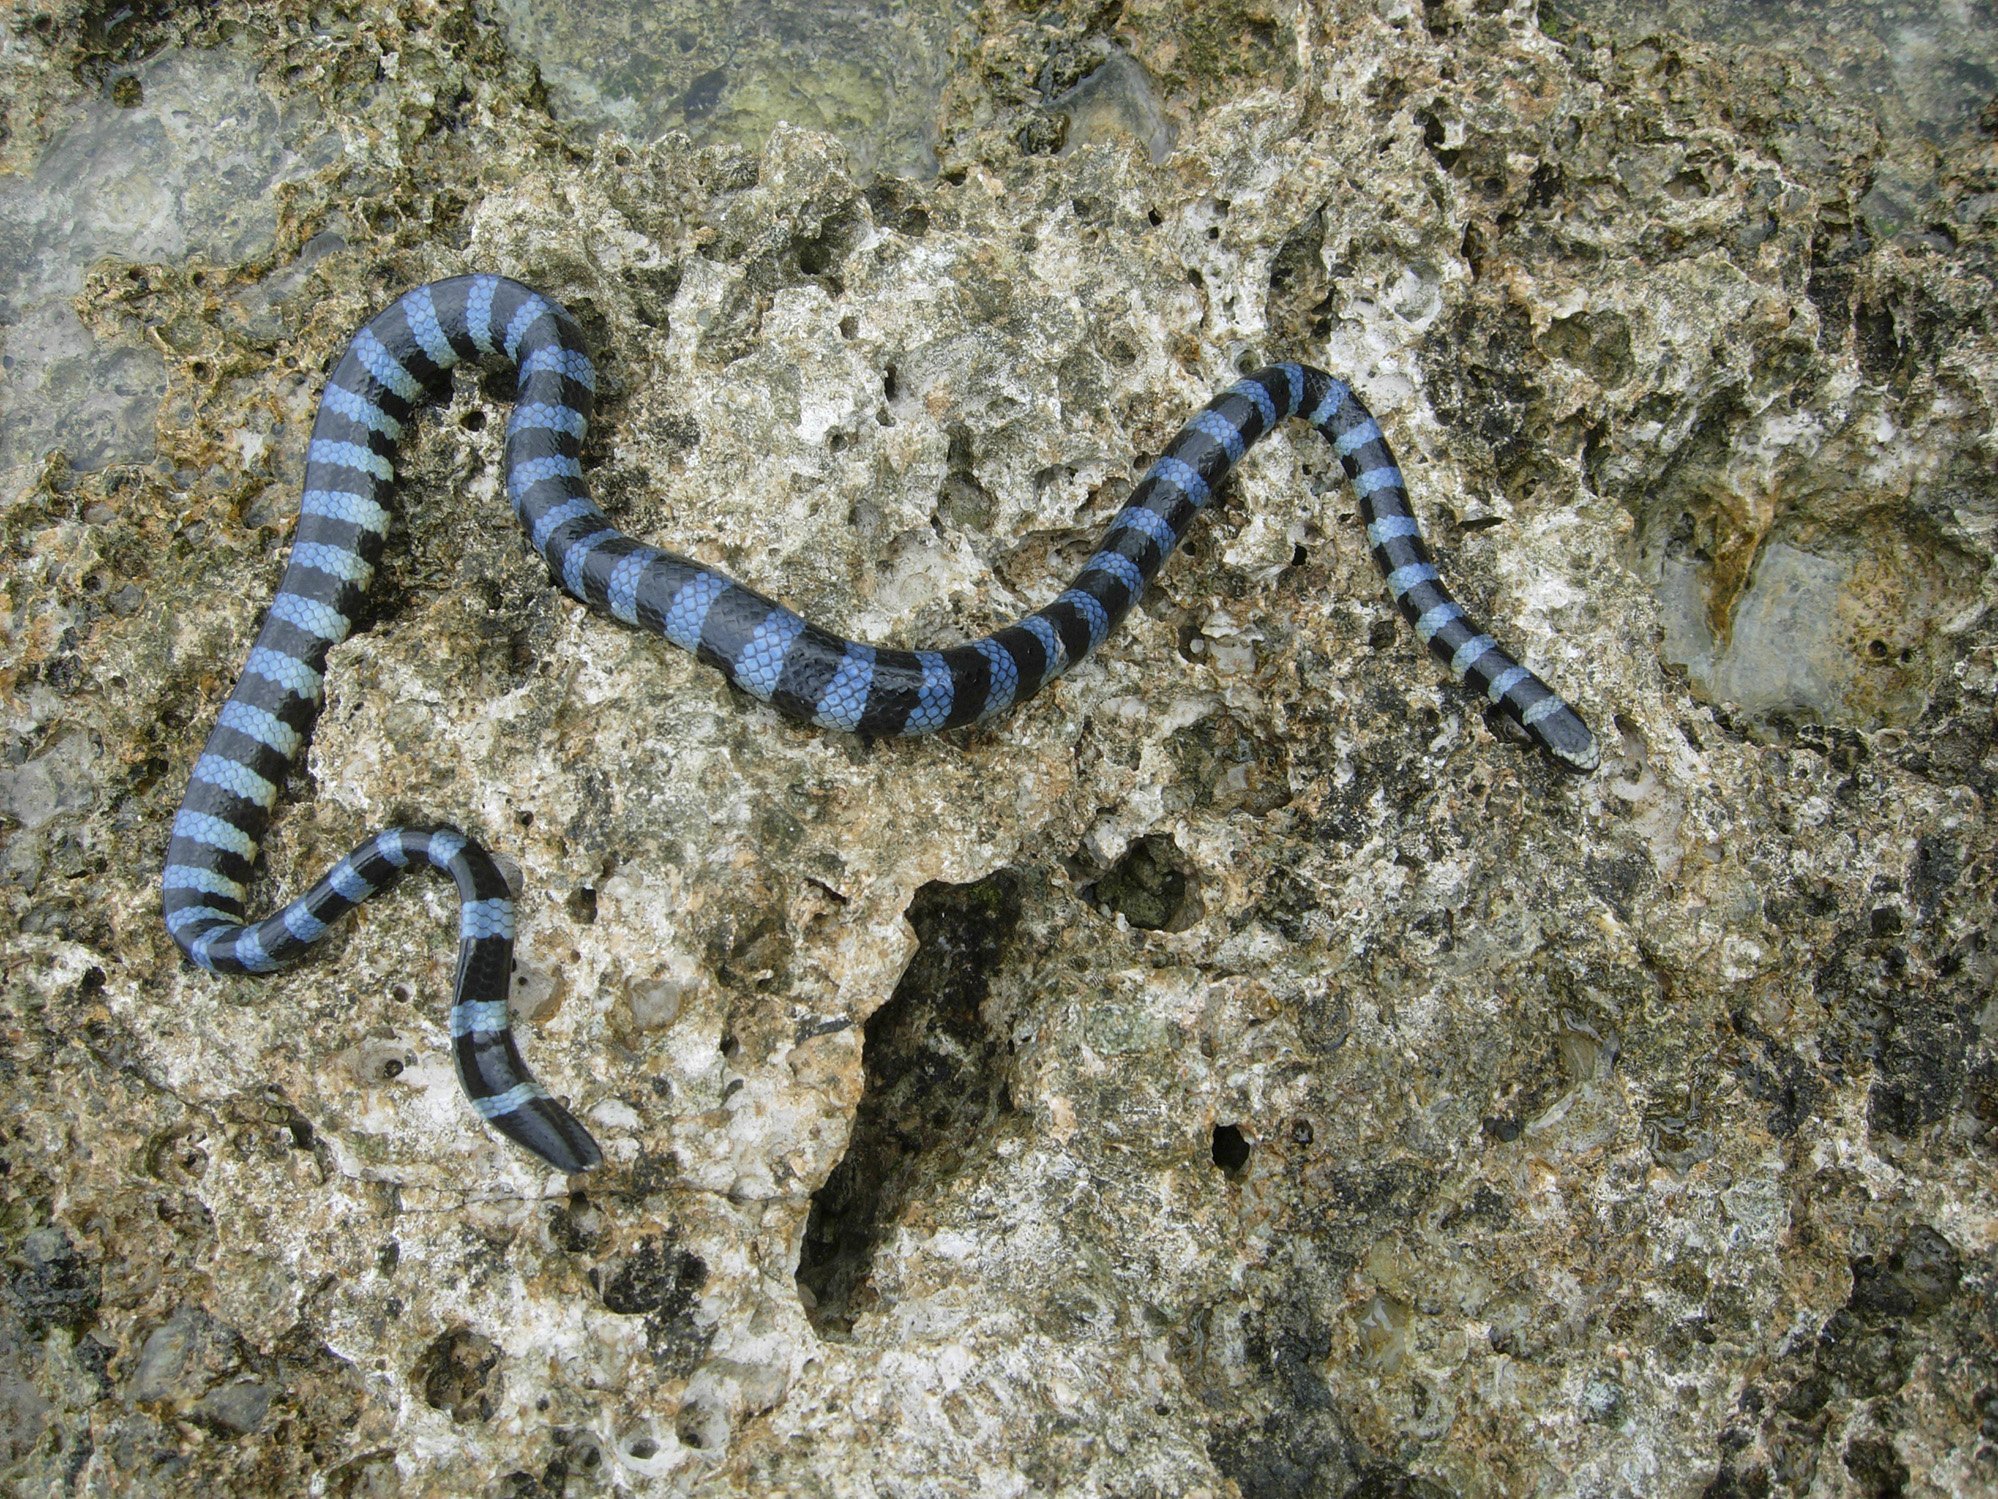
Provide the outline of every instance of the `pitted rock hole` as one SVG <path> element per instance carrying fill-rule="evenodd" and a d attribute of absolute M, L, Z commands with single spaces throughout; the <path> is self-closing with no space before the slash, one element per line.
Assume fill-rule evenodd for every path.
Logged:
<path fill-rule="evenodd" d="M 1169 835 L 1153 834 L 1137 840 L 1094 885 L 1093 898 L 1100 908 L 1123 915 L 1132 927 L 1147 930 L 1182 931 L 1198 919 L 1200 909 L 1193 881 Z"/>
<path fill-rule="evenodd" d="M 1215 1125 L 1212 1134 L 1212 1158 L 1215 1165 L 1231 1176 L 1239 1175 L 1245 1170 L 1252 1152 L 1252 1143 L 1240 1126 L 1233 1124 Z"/>
<path fill-rule="evenodd" d="M 493 1341 L 469 1329 L 459 1328 L 440 1335 L 429 1344 L 411 1372 L 411 1379 L 431 1407 L 448 1413 L 455 1423 L 489 1419 L 495 1407 L 501 1351 Z"/>
<path fill-rule="evenodd" d="M 1002 1038 L 987 1028 L 980 1010 L 1020 920 L 1022 878 L 1005 869 L 965 887 L 934 883 L 919 890 L 907 914 L 921 944 L 894 993 L 866 1024 L 864 1046 L 865 1087 L 845 1156 L 813 1199 L 797 1273 L 815 1327 L 823 1333 L 844 1333 L 865 1304 L 873 1250 L 911 1202 L 932 1195 L 933 1184 L 952 1175 L 1011 1104 L 1006 1082 Z"/>
<path fill-rule="evenodd" d="M 713 1455 L 721 1454 L 728 1444 L 729 1426 L 726 1414 L 710 1402 L 695 1400 L 681 1408 L 675 1423 L 675 1434 L 683 1447 Z"/>

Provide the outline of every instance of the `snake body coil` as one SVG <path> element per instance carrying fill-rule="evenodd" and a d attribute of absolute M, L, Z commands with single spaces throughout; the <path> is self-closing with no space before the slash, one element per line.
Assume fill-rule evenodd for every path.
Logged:
<path fill-rule="evenodd" d="M 486 851 L 453 828 L 392 828 L 365 841 L 304 895 L 260 922 L 247 923 L 245 898 L 272 805 L 320 706 L 327 652 L 348 634 L 386 537 L 396 444 L 415 410 L 461 360 L 500 355 L 518 367 L 518 394 L 505 439 L 505 481 L 515 512 L 561 587 L 584 604 L 692 650 L 740 689 L 796 718 L 869 736 L 915 735 L 972 723 L 1022 702 L 1092 651 L 1127 612 L 1248 447 L 1286 416 L 1300 416 L 1330 440 L 1357 494 L 1374 557 L 1400 610 L 1438 659 L 1570 768 L 1591 769 L 1598 758 L 1591 732 L 1557 694 L 1498 647 L 1449 596 L 1410 511 L 1403 478 L 1376 423 L 1347 385 L 1310 366 L 1276 364 L 1234 384 L 1185 425 L 1138 485 L 1073 583 L 1051 603 L 992 635 L 945 651 L 879 649 L 840 638 L 711 569 L 622 535 L 588 499 L 579 458 L 596 378 L 576 324 L 557 303 L 510 279 L 474 274 L 413 289 L 361 329 L 334 371 L 314 421 L 299 523 L 277 596 L 194 771 L 172 830 L 162 887 L 167 928 L 194 963 L 221 973 L 264 973 L 297 959 L 341 916 L 419 863 L 452 875 L 461 894 L 460 955 L 450 1027 L 458 1072 L 473 1106 L 497 1129 L 564 1172 L 587 1170 L 602 1158 L 587 1130 L 531 1078 L 515 1046 L 507 1015 L 515 916 L 509 885 Z"/>

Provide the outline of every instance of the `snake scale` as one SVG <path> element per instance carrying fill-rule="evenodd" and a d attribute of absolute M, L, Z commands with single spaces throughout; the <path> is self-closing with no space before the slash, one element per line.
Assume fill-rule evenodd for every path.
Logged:
<path fill-rule="evenodd" d="M 1300 416 L 1330 441 L 1357 496 L 1373 555 L 1400 610 L 1438 659 L 1568 768 L 1593 769 L 1599 753 L 1588 727 L 1554 691 L 1500 648 L 1449 595 L 1409 508 L 1405 483 L 1377 424 L 1348 386 L 1314 367 L 1276 363 L 1233 384 L 1186 424 L 1145 474 L 1072 584 L 1049 604 L 989 636 L 944 651 L 881 649 L 843 639 L 708 567 L 622 535 L 589 500 L 579 457 L 597 378 L 576 323 L 558 303 L 507 277 L 468 274 L 407 292 L 357 333 L 329 379 L 310 438 L 301 513 L 277 595 L 193 771 L 172 829 L 162 884 L 166 928 L 194 964 L 225 974 L 263 974 L 298 959 L 343 915 L 420 864 L 450 874 L 461 896 L 460 953 L 449 1023 L 456 1068 L 471 1104 L 497 1130 L 565 1173 L 594 1167 L 602 1153 L 584 1126 L 531 1077 L 507 1018 L 516 912 L 506 877 L 477 842 L 449 827 L 387 829 L 364 841 L 297 900 L 253 923 L 245 901 L 272 807 L 320 707 L 328 651 L 349 634 L 387 536 L 395 447 L 417 408 L 459 362 L 499 355 L 518 369 L 518 389 L 505 440 L 505 482 L 515 513 L 561 588 L 588 606 L 693 651 L 744 692 L 798 719 L 871 737 L 918 735 L 984 720 L 1023 701 L 1093 651 L 1132 606 L 1246 450 L 1287 416 Z"/>

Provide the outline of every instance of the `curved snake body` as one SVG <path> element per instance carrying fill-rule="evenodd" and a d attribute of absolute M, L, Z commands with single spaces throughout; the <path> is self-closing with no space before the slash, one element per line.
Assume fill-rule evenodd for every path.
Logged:
<path fill-rule="evenodd" d="M 1347 385 L 1310 366 L 1277 363 L 1232 385 L 1186 424 L 1144 476 L 1073 583 L 1051 603 L 991 635 L 944 651 L 882 649 L 843 639 L 708 567 L 623 535 L 589 500 L 579 459 L 596 377 L 575 322 L 556 302 L 509 278 L 474 274 L 413 289 L 361 329 L 332 374 L 311 434 L 300 519 L 277 596 L 193 772 L 172 831 L 162 889 L 168 931 L 193 962 L 220 973 L 264 973 L 297 959 L 341 916 L 419 863 L 452 875 L 461 894 L 460 957 L 449 1029 L 465 1093 L 492 1126 L 562 1171 L 587 1170 L 601 1155 L 586 1129 L 531 1078 L 507 1023 L 515 912 L 506 878 L 478 844 L 452 828 L 393 828 L 368 839 L 300 898 L 259 922 L 247 922 L 245 898 L 272 806 L 318 712 L 328 651 L 348 635 L 386 538 L 396 444 L 416 409 L 460 361 L 498 355 L 516 365 L 520 382 L 505 441 L 505 483 L 517 516 L 562 589 L 592 608 L 690 649 L 748 694 L 812 724 L 880 737 L 922 734 L 979 721 L 1022 702 L 1095 649 L 1128 611 L 1246 450 L 1285 417 L 1300 416 L 1330 440 L 1357 495 L 1373 554 L 1397 605 L 1433 654 L 1567 767 L 1593 769 L 1598 753 L 1590 731 L 1559 696 L 1499 647 L 1448 594 L 1409 508 L 1404 480 L 1376 423 Z"/>

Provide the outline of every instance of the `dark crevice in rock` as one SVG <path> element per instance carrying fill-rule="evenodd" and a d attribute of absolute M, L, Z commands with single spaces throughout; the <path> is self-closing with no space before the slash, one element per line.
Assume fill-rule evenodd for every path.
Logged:
<path fill-rule="evenodd" d="M 947 471 L 938 496 L 937 513 L 954 526 L 965 530 L 978 530 L 988 525 L 994 512 L 994 497 L 977 478 L 973 436 L 966 424 L 954 423 L 948 428 Z"/>
<path fill-rule="evenodd" d="M 1272 331 L 1272 347 L 1310 348 L 1328 330 L 1334 287 L 1324 262 L 1324 211 L 1316 209 L 1297 225 L 1278 248 L 1270 263 L 1265 321 Z"/>
<path fill-rule="evenodd" d="M 992 1132 L 993 1122 L 1011 1109 L 1003 1037 L 987 1027 L 980 1010 L 1020 921 L 1023 879 L 1004 868 L 980 882 L 962 886 L 934 883 L 919 890 L 907 914 L 921 944 L 894 993 L 865 1025 L 865 1087 L 846 1154 L 814 1198 L 797 1274 L 815 1325 L 821 1332 L 845 1332 L 866 1304 L 873 1252 L 912 1202 L 931 1195 Z"/>
<path fill-rule="evenodd" d="M 1170 836 L 1155 833 L 1136 840 L 1107 872 L 1083 893 L 1101 909 L 1123 915 L 1132 927 L 1144 930 L 1183 931 L 1200 918 L 1201 908 L 1194 878 Z"/>

